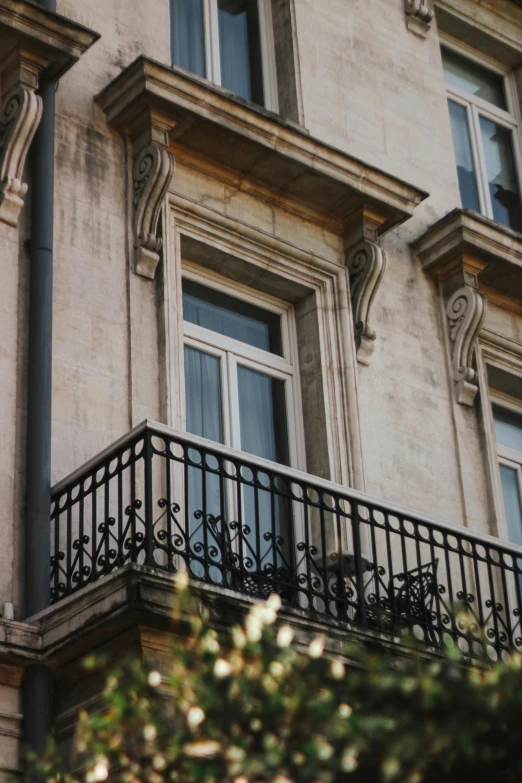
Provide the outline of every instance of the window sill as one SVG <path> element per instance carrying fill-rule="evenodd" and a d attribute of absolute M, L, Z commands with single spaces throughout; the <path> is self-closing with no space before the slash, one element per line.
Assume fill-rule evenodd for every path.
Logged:
<path fill-rule="evenodd" d="M 318 212 L 344 221 L 361 208 L 371 210 L 377 233 L 383 233 L 409 218 L 426 193 L 313 138 L 302 127 L 286 121 L 269 111 L 234 96 L 218 87 L 176 68 L 165 66 L 141 55 L 97 96 L 96 100 L 106 114 L 108 124 L 119 131 L 131 135 L 136 150 L 145 134 L 153 145 L 159 137 L 154 128 L 159 128 L 163 147 L 173 142 L 262 184 L 278 197 L 295 200 Z"/>

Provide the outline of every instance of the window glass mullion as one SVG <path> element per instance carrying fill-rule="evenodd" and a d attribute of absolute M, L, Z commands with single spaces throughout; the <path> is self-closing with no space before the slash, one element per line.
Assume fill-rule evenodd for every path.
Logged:
<path fill-rule="evenodd" d="M 227 360 L 228 389 L 229 411 L 229 428 L 232 447 L 241 450 L 240 420 L 239 413 L 239 401 L 237 371 L 237 359 L 232 352 L 227 352 L 226 362 Z"/>
<path fill-rule="evenodd" d="M 481 136 L 479 114 L 477 109 L 474 105 L 470 104 L 468 111 L 468 115 L 470 126 L 470 134 L 477 178 L 477 183 L 482 213 L 492 219 L 493 213 L 487 176 L 487 168 L 481 140 Z"/>
<path fill-rule="evenodd" d="M 217 85 L 221 85 L 221 73 L 220 62 L 217 0 L 204 0 L 205 18 L 205 41 L 207 70 L 208 78 Z"/>

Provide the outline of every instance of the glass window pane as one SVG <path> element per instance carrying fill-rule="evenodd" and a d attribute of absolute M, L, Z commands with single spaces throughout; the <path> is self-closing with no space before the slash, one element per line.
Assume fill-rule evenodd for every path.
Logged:
<path fill-rule="evenodd" d="M 184 68 L 204 78 L 206 74 L 205 63 L 203 10 L 203 0 L 170 0 L 171 47 L 172 63 Z"/>
<path fill-rule="evenodd" d="M 509 540 L 515 544 L 522 545 L 522 509 L 517 477 L 517 471 L 504 465 L 500 465 L 500 471 L 505 510 L 506 517 L 508 528 Z"/>
<path fill-rule="evenodd" d="M 221 82 L 223 86 L 241 97 L 263 105 L 263 97 L 260 36 L 257 0 L 218 0 L 219 37 L 220 43 Z"/>
<path fill-rule="evenodd" d="M 473 158 L 468 123 L 466 108 L 452 101 L 448 101 L 453 140 L 461 199 L 463 208 L 472 209 L 480 212 L 480 206 Z"/>
<path fill-rule="evenodd" d="M 251 304 L 185 279 L 183 283 L 183 312 L 185 320 L 263 350 L 282 355 L 280 316 Z"/>
<path fill-rule="evenodd" d="M 190 433 L 223 443 L 222 401 L 221 388 L 221 376 L 220 359 L 195 349 L 185 346 L 184 352 L 185 362 L 186 416 L 186 429 Z"/>
<path fill-rule="evenodd" d="M 254 370 L 238 366 L 238 377 L 241 443 L 242 450 L 260 457 L 278 462 L 282 464 L 288 464 L 288 449 L 286 412 L 284 394 L 284 382 Z"/>
<path fill-rule="evenodd" d="M 503 77 L 451 50 L 443 48 L 442 55 L 444 75 L 447 82 L 469 93 L 489 102 L 502 109 L 507 110 Z"/>
<path fill-rule="evenodd" d="M 493 410 L 494 418 L 495 434 L 497 443 L 522 452 L 522 417 L 507 410 L 495 407 Z"/>
<path fill-rule="evenodd" d="M 488 179 L 492 203 L 494 219 L 503 224 L 517 231 L 522 231 L 522 209 L 516 174 L 512 143 L 512 131 L 484 117 L 480 117 L 480 125 Z"/>

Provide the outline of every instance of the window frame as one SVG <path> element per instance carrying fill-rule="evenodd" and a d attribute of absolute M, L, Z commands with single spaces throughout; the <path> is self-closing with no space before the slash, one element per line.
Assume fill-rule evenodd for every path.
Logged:
<path fill-rule="evenodd" d="M 303 437 L 304 427 L 301 398 L 295 319 L 292 305 L 288 303 L 221 276 L 195 263 L 182 260 L 181 271 L 181 280 L 186 279 L 227 294 L 279 315 L 281 319 L 281 330 L 282 356 L 258 348 L 189 322 L 182 318 L 183 328 L 183 344 L 218 357 L 223 361 L 221 376 L 224 444 L 241 451 L 237 372 L 237 366 L 243 366 L 285 382 L 285 396 L 289 466 L 301 470 L 306 470 L 305 448 Z M 186 429 L 186 409 L 184 363 L 182 361 L 180 369 L 182 376 L 181 387 L 183 391 L 182 412 L 183 428 Z"/>
<path fill-rule="evenodd" d="M 258 13 L 259 25 L 261 64 L 264 102 L 263 107 L 275 113 L 279 113 L 279 103 L 278 96 L 273 23 L 271 5 L 271 0 L 256 0 Z M 221 71 L 218 8 L 218 0 L 202 0 L 205 67 L 206 79 L 221 88 Z M 174 67 L 181 67 L 173 63 L 173 53 L 171 45 L 171 62 Z M 169 1 L 169 20 L 172 6 L 172 0 Z"/>
<path fill-rule="evenodd" d="M 447 98 L 466 109 L 471 147 L 476 176 L 480 213 L 491 220 L 495 220 L 492 205 L 480 127 L 480 115 L 502 126 L 511 131 L 515 176 L 521 201 L 522 201 L 522 120 L 514 75 L 510 69 L 469 47 L 445 35 L 440 35 L 441 56 L 444 47 L 502 77 L 507 107 L 506 111 L 447 82 L 443 75 Z"/>

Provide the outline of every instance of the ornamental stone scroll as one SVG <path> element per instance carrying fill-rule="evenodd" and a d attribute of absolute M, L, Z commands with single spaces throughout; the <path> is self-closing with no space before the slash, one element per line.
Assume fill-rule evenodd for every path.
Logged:
<path fill-rule="evenodd" d="M 405 7 L 407 27 L 411 31 L 422 38 L 426 38 L 428 32 L 435 14 L 433 0 L 405 0 Z"/>
<path fill-rule="evenodd" d="M 472 364 L 478 336 L 485 317 L 486 309 L 486 300 L 476 289 L 474 285 L 462 285 L 453 292 L 446 303 L 445 312 L 451 357 L 451 365 L 456 399 L 459 404 L 472 406 L 478 391 L 477 373 Z"/>
<path fill-rule="evenodd" d="M 370 326 L 370 314 L 375 295 L 383 277 L 386 266 L 386 253 L 375 241 L 364 238 L 348 250 L 346 263 L 349 274 L 352 309 L 354 324 L 357 359 L 363 365 L 369 365 L 375 347 L 376 333 Z"/>
<path fill-rule="evenodd" d="M 27 185 L 23 180 L 23 173 L 27 154 L 41 119 L 42 113 L 42 99 L 34 93 L 38 86 L 39 74 L 48 62 L 44 59 L 16 48 L 6 57 L 1 69 L 2 86 L 5 91 L 0 100 L 0 221 L 16 228 L 27 190 Z"/>
<path fill-rule="evenodd" d="M 158 226 L 161 209 L 174 169 L 174 159 L 165 147 L 152 144 L 148 144 L 134 157 L 132 178 L 133 182 L 134 238 L 135 272 L 140 275 L 150 279 L 154 279 L 162 248 L 163 241 L 158 232 Z"/>

